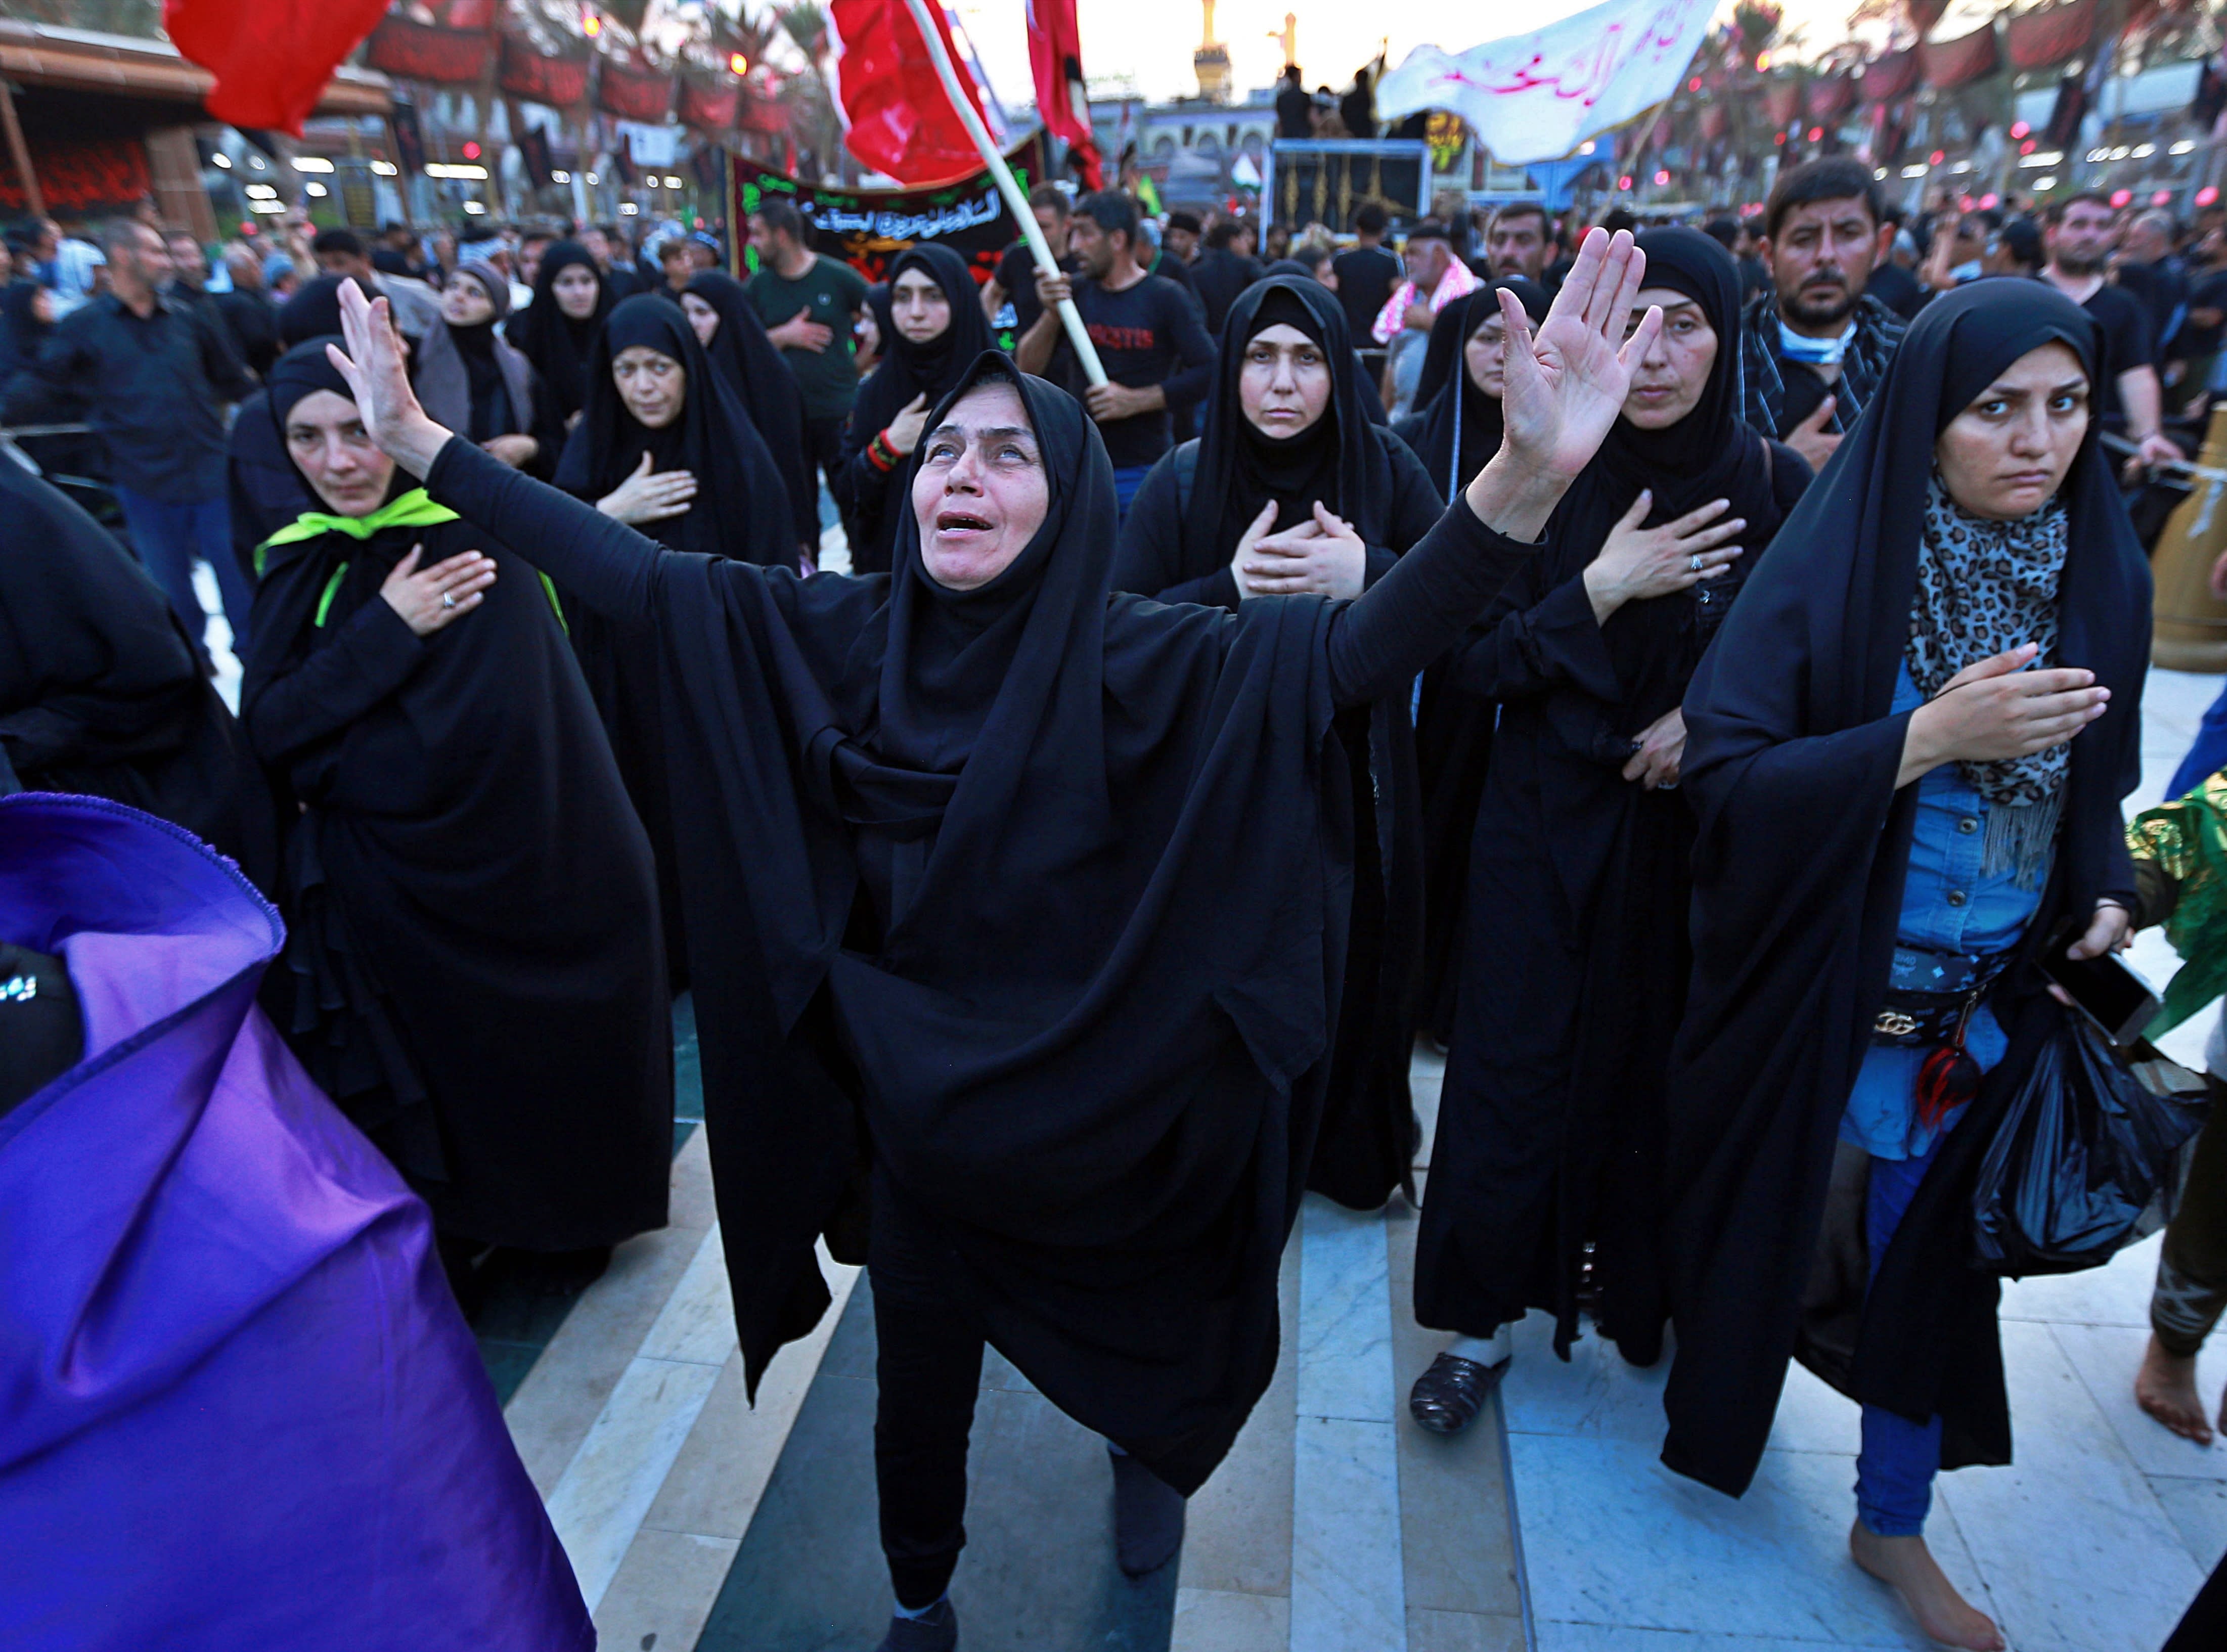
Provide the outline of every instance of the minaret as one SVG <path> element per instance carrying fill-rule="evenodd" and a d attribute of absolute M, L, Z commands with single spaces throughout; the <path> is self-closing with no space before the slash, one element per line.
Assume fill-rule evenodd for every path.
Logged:
<path fill-rule="evenodd" d="M 1216 0 L 1203 0 L 1203 26 L 1201 45 L 1194 53 L 1194 65 L 1202 99 L 1222 103 L 1228 99 L 1231 79 L 1230 61 L 1226 46 L 1216 37 L 1214 18 Z"/>

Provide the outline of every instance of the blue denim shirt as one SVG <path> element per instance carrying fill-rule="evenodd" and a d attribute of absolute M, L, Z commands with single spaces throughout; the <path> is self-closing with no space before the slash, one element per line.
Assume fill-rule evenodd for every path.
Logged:
<path fill-rule="evenodd" d="M 1916 820 L 1897 934 L 1901 943 L 1975 957 L 2015 946 L 2039 903 L 2047 867 L 2026 888 L 2007 873 L 1983 878 L 1980 871 L 1988 804 L 1966 781 L 1958 764 L 1939 766 L 1918 781 Z M 1921 1123 L 1917 1115 L 1915 1084 L 1927 1050 L 1874 1046 L 1867 1051 L 1844 1113 L 1840 1138 L 1879 1158 L 1898 1160 L 1924 1154 L 1939 1132 Z M 1967 1030 L 1966 1049 L 1983 1069 L 1992 1068 L 2007 1049 L 2007 1039 L 1988 1008 L 1976 1010 Z M 1898 714 L 1923 703 L 1905 667 L 1899 669 L 1892 711 Z"/>

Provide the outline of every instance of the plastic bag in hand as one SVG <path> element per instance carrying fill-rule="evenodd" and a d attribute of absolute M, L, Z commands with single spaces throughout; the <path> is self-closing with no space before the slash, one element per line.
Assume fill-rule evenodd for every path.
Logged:
<path fill-rule="evenodd" d="M 2143 1233 L 2142 1215 L 2173 1177 L 2177 1151 L 2205 1121 L 2204 1104 L 2154 1093 L 2141 1085 L 2085 1018 L 2068 1015 L 2042 1046 L 2017 1086 L 1980 1168 L 1974 1196 L 1974 1234 L 1981 1265 L 1994 1272 L 2013 1276 L 2072 1272 L 2099 1266 Z"/>

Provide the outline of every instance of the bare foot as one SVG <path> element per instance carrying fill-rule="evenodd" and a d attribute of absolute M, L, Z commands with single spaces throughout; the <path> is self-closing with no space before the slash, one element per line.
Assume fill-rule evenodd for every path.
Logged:
<path fill-rule="evenodd" d="M 2196 1388 L 2196 1359 L 2174 1356 L 2165 1351 L 2154 1334 L 2150 1338 L 2134 1381 L 2135 1398 L 2143 1411 L 2174 1433 L 2207 1446 L 2214 1436 Z"/>
<path fill-rule="evenodd" d="M 2002 1652 L 2006 1642 L 1994 1622 L 1963 1599 L 1935 1561 L 1922 1536 L 1884 1537 L 1871 1533 L 1859 1521 L 1851 1528 L 1850 1546 L 1853 1557 L 1864 1571 L 1896 1589 L 1922 1631 L 1938 1642 L 1967 1652 Z"/>

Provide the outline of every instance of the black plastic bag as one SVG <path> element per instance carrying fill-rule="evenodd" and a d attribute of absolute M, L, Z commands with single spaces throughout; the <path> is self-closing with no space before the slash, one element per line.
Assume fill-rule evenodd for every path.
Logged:
<path fill-rule="evenodd" d="M 2084 1017 L 2068 1014 L 2041 1046 L 2013 1094 L 1979 1170 L 1974 1196 L 1974 1236 L 1980 1263 L 1989 1271 L 2013 1276 L 2068 1272 L 2100 1266 L 2142 1232 L 2143 1214 L 2174 1175 L 2178 1151 L 2205 1122 L 2203 1100 L 2162 1095 L 2143 1087 Z"/>

